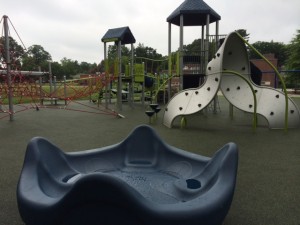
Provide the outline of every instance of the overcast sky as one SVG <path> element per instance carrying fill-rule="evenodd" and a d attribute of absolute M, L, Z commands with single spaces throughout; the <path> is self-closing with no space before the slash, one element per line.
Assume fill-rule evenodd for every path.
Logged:
<path fill-rule="evenodd" d="M 51 54 L 53 61 L 59 61 L 64 57 L 81 62 L 98 63 L 104 58 L 103 44 L 101 39 L 108 29 L 129 26 L 136 40 L 136 44 L 141 43 L 157 50 L 159 54 L 167 55 L 168 37 L 168 24 L 165 19 L 185 0 L 68 0 L 0 0 L 0 16 L 7 15 L 27 48 L 35 44 L 40 45 Z M 206 0 L 205 2 L 221 16 L 220 27 L 220 34 L 227 34 L 237 29 L 246 29 L 250 36 L 250 44 L 259 41 L 272 41 L 289 43 L 300 27 L 300 0 Z M 184 27 L 184 44 L 189 44 L 201 36 L 201 27 Z M 172 52 L 179 47 L 179 28 L 172 24 Z M 21 44 L 12 27 L 10 27 L 11 36 Z M 215 29 L 213 24 L 210 32 L 213 34 Z"/>

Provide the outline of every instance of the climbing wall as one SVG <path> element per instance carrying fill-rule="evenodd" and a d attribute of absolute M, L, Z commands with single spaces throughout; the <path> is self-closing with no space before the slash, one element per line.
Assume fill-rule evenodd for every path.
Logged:
<path fill-rule="evenodd" d="M 252 87 L 256 96 L 257 102 L 257 113 L 265 117 L 268 122 L 270 128 L 274 129 L 277 128 L 285 128 L 285 106 L 286 102 L 285 95 L 280 91 L 272 88 L 259 86 L 255 85 L 251 80 L 250 75 L 250 68 L 247 50 L 243 41 L 238 37 L 236 33 L 231 33 L 227 38 L 224 48 L 223 57 L 223 71 L 229 70 L 231 71 L 235 71 L 240 74 L 251 83 L 251 86 L 240 77 L 233 74 L 224 72 L 222 75 L 222 80 L 220 86 L 222 93 L 229 102 L 236 107 L 244 111 L 252 113 L 254 112 L 254 97 L 251 88 Z M 288 127 L 291 128 L 299 126 L 299 112 L 296 105 L 291 98 L 287 98 L 288 106 Z"/>
<path fill-rule="evenodd" d="M 291 98 L 286 97 L 282 92 L 272 88 L 257 86 L 251 81 L 250 74 L 250 66 L 246 47 L 242 39 L 234 32 L 228 35 L 220 48 L 214 57 L 209 63 L 206 70 L 206 79 L 203 85 L 197 88 L 183 90 L 173 97 L 167 105 L 165 109 L 163 124 L 171 129 L 173 121 L 176 117 L 195 113 L 205 108 L 214 98 L 220 88 L 223 94 L 228 101 L 237 108 L 247 112 L 254 113 L 255 105 L 254 99 L 256 98 L 256 112 L 266 118 L 270 128 L 285 128 L 286 114 L 286 102 L 288 106 L 287 116 L 289 128 L 298 127 L 300 123 L 300 116 L 298 108 Z"/>
<path fill-rule="evenodd" d="M 176 117 L 186 115 L 192 114 L 202 110 L 209 105 L 216 95 L 219 89 L 220 82 L 221 76 L 221 66 L 222 62 L 220 58 L 223 47 L 221 47 L 218 52 L 213 59 L 209 63 L 206 70 L 206 76 L 203 85 L 197 88 L 186 89 L 178 93 L 170 100 L 165 109 L 164 118 L 163 124 L 171 129 L 173 121 Z"/>

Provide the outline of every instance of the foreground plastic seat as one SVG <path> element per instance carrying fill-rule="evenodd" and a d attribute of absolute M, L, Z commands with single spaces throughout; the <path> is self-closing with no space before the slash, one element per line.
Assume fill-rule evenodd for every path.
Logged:
<path fill-rule="evenodd" d="M 17 189 L 17 199 L 20 214 L 26 225 L 56 225 L 60 224 L 101 225 L 197 225 L 201 224 L 210 225 L 221 224 L 228 212 L 232 201 L 235 187 L 238 161 L 238 153 L 237 146 L 233 143 L 229 143 L 216 152 L 213 157 L 209 158 L 184 151 L 167 144 L 160 139 L 152 128 L 145 126 L 139 126 L 123 141 L 114 145 L 97 149 L 70 153 L 65 153 L 52 143 L 41 137 L 33 138 L 28 145 L 24 163 Z"/>

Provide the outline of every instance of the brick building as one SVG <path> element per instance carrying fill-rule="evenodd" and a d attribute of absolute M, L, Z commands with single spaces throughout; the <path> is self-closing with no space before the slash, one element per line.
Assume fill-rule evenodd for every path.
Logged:
<path fill-rule="evenodd" d="M 275 72 L 272 68 L 265 60 L 261 59 L 253 59 L 251 60 L 250 60 L 256 67 L 260 69 L 262 73 L 262 77 L 261 84 L 263 86 L 267 86 L 275 88 L 278 87 L 278 80 L 276 76 Z M 265 56 L 277 69 L 278 64 L 278 60 L 273 53 L 268 53 L 270 54 L 264 54 L 264 58 Z"/>

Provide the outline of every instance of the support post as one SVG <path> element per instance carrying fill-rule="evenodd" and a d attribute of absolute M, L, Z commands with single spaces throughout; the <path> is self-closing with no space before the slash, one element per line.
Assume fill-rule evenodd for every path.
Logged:
<path fill-rule="evenodd" d="M 210 16 L 211 15 L 207 14 L 206 23 L 206 36 L 205 51 L 205 68 L 207 68 L 207 66 L 209 58 L 209 28 Z"/>
<path fill-rule="evenodd" d="M 167 96 L 168 94 L 168 100 L 170 100 L 171 96 L 171 90 L 172 78 L 171 80 L 172 74 L 172 62 L 171 45 L 172 45 L 171 42 L 171 24 L 169 21 L 168 26 L 168 54 L 169 58 L 168 63 L 168 79 L 169 77 L 168 86 L 168 91 Z M 163 102 L 165 105 L 165 87 L 164 90 L 164 98 Z"/>
<path fill-rule="evenodd" d="M 92 102 L 92 79 L 90 78 L 92 78 L 90 74 L 88 77 L 88 81 L 89 95 L 89 102 Z"/>
<path fill-rule="evenodd" d="M 4 25 L 5 41 L 5 49 L 6 57 L 7 75 L 8 93 L 9 109 L 10 121 L 13 121 L 14 119 L 13 99 L 13 94 L 11 76 L 10 69 L 11 71 L 9 48 L 9 39 L 8 28 L 8 24 L 7 22 L 8 16 L 4 15 L 3 17 L 4 21 Z"/>
<path fill-rule="evenodd" d="M 107 44 L 108 43 L 104 42 L 104 55 L 105 71 L 105 96 L 104 94 L 105 98 L 105 108 L 108 109 L 108 105 L 110 97 L 110 83 L 108 67 L 109 67 L 107 57 Z"/>
<path fill-rule="evenodd" d="M 67 89 L 66 76 L 63 76 L 64 86 L 64 93 L 65 105 L 67 105 Z"/>
<path fill-rule="evenodd" d="M 39 79 L 40 89 L 39 87 L 40 95 L 40 104 L 43 105 L 43 96 L 44 98 L 43 94 L 42 83 L 43 85 L 42 81 L 42 77 L 40 75 Z"/>
<path fill-rule="evenodd" d="M 117 95 L 117 107 L 119 111 L 122 111 L 122 79 L 121 75 L 122 73 L 122 69 L 121 52 L 121 40 L 119 40 L 118 43 L 118 51 L 117 49 L 118 57 L 118 65 L 119 69 L 118 74 L 118 78 Z"/>
<path fill-rule="evenodd" d="M 206 71 L 205 62 L 205 47 L 204 32 L 204 25 L 202 25 L 201 41 L 201 70 L 203 75 Z"/>
<path fill-rule="evenodd" d="M 133 107 L 134 99 L 134 76 L 133 72 L 134 62 L 134 46 L 132 42 L 131 45 L 131 53 L 130 66 L 129 70 L 130 68 L 130 77 L 131 82 L 129 84 L 129 100 L 128 98 L 130 106 Z"/>
<path fill-rule="evenodd" d="M 183 33 L 184 19 L 183 15 L 180 15 L 180 45 L 179 50 L 180 48 L 179 55 L 180 53 L 179 58 L 179 68 L 180 84 L 180 90 L 183 90 Z"/>
<path fill-rule="evenodd" d="M 54 86 L 54 95 L 53 96 L 55 105 L 57 105 L 57 94 L 56 91 L 57 93 L 57 89 L 56 82 L 57 84 L 56 76 L 53 76 Z"/>
<path fill-rule="evenodd" d="M 218 49 L 219 37 L 219 22 L 217 19 L 216 24 L 216 29 L 215 33 L 216 31 L 215 46 L 215 51 L 216 53 Z M 216 115 L 217 111 L 217 105 L 218 93 L 217 91 L 217 95 L 214 97 L 213 104 L 213 111 Z"/>

